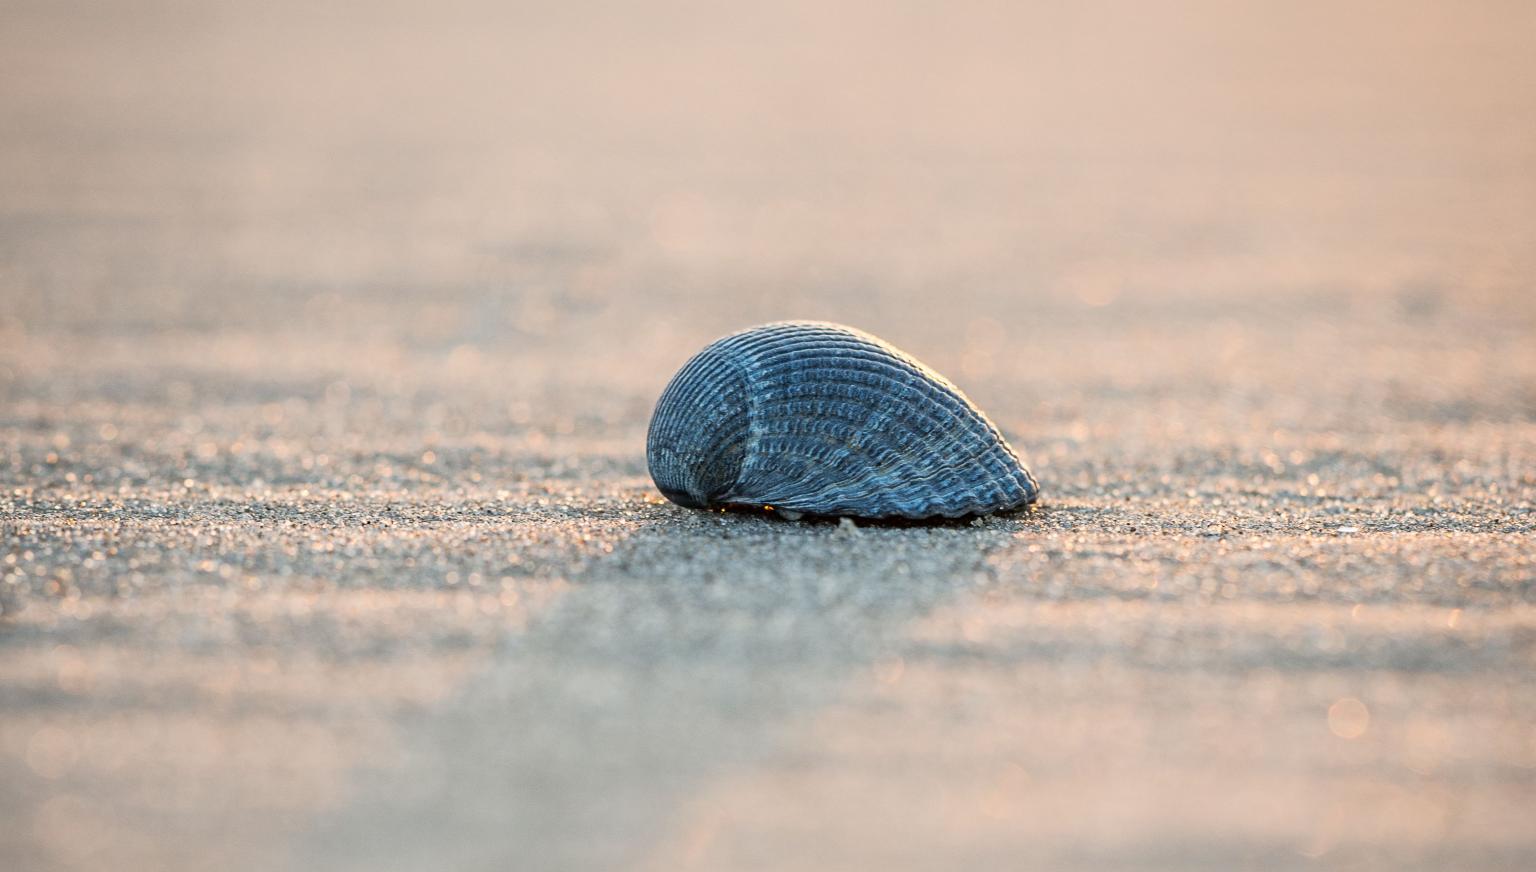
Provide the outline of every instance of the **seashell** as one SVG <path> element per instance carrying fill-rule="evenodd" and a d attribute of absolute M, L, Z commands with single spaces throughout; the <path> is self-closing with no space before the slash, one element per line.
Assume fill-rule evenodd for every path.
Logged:
<path fill-rule="evenodd" d="M 655 484 L 670 501 L 691 508 L 769 508 L 792 519 L 802 515 L 915 519 L 980 515 L 1018 508 L 1035 501 L 1039 485 L 992 423 L 955 386 L 919 361 L 872 335 L 845 326 L 820 322 L 784 322 L 755 327 L 717 340 L 687 362 L 666 387 L 652 415 L 647 440 L 648 467 Z"/>

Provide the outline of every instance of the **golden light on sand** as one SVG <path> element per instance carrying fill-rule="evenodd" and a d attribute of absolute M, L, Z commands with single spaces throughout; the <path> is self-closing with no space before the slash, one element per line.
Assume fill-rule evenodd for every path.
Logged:
<path fill-rule="evenodd" d="M 1360 737 L 1367 731 L 1370 721 L 1369 709 L 1358 699 L 1347 697 L 1335 701 L 1328 710 L 1327 720 L 1330 731 L 1338 737 L 1352 740 Z"/>
<path fill-rule="evenodd" d="M 25 758 L 30 769 L 44 779 L 57 779 L 69 774 L 78 760 L 80 752 L 77 742 L 69 732 L 55 727 L 47 726 L 37 729 L 28 742 Z"/>
<path fill-rule="evenodd" d="M 880 684 L 889 686 L 897 684 L 901 681 L 906 669 L 906 663 L 902 657 L 894 655 L 876 662 L 874 670 L 875 678 Z"/>
<path fill-rule="evenodd" d="M 1536 2 L 1148 3 L 590 3 L 31 0 L 0 13 L 0 868 L 64 870 L 603 868 L 671 870 L 1187 869 L 1191 867 L 1536 868 L 1536 672 L 1530 669 L 1536 302 Z M 645 457 L 657 402 L 686 361 L 717 337 L 777 320 L 844 322 L 907 348 L 973 397 L 1039 478 L 1039 506 L 994 517 L 922 523 L 794 522 L 792 487 L 760 491 L 757 512 L 695 511 L 665 499 Z M 865 431 L 900 429 L 835 399 L 885 389 L 878 373 L 840 352 L 815 367 L 816 391 L 773 393 L 796 415 L 849 419 L 852 435 L 794 457 L 793 473 L 844 475 L 844 451 L 964 486 L 978 469 L 968 451 L 868 452 Z"/>

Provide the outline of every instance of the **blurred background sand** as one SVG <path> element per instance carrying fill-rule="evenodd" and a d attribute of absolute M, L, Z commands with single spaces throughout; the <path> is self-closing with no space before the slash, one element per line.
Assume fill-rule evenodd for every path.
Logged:
<path fill-rule="evenodd" d="M 930 869 L 1529 868 L 1536 860 L 1536 577 L 1531 554 L 1536 454 L 1536 6 L 1520 2 L 658 4 L 3 2 L 0 25 L 0 867 L 20 869 Z M 686 512 L 661 502 L 645 474 L 642 439 L 651 404 L 681 361 L 719 333 L 778 318 L 831 318 L 883 335 L 959 382 L 1024 452 L 1046 490 L 1038 512 L 980 526 L 847 531 Z"/>

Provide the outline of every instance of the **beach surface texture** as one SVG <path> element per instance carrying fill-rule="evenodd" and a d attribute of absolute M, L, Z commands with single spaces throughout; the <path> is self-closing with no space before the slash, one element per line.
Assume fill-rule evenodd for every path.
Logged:
<path fill-rule="evenodd" d="M 1257 11 L 1226 3 L 692 4 L 22 2 L 0 2 L 0 869 L 13 870 L 798 870 L 1519 870 L 1536 862 L 1536 4 L 1299 2 Z M 888 339 L 957 383 L 1017 447 L 1043 487 L 1038 506 L 1020 514 L 932 526 L 849 525 L 687 510 L 663 500 L 645 472 L 645 426 L 665 383 L 690 355 L 726 332 L 782 318 L 843 322 Z"/>

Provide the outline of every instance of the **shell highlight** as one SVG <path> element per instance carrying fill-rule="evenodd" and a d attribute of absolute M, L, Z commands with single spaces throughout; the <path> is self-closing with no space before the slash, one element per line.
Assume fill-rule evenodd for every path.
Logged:
<path fill-rule="evenodd" d="M 653 413 L 646 442 L 649 472 L 664 497 L 690 508 L 769 507 L 790 515 L 921 519 L 985 514 L 1019 508 L 1036 500 L 1039 485 L 989 419 L 954 385 L 916 359 L 872 335 L 845 326 L 820 322 L 784 322 L 755 327 L 717 340 L 687 362 L 666 387 Z"/>

